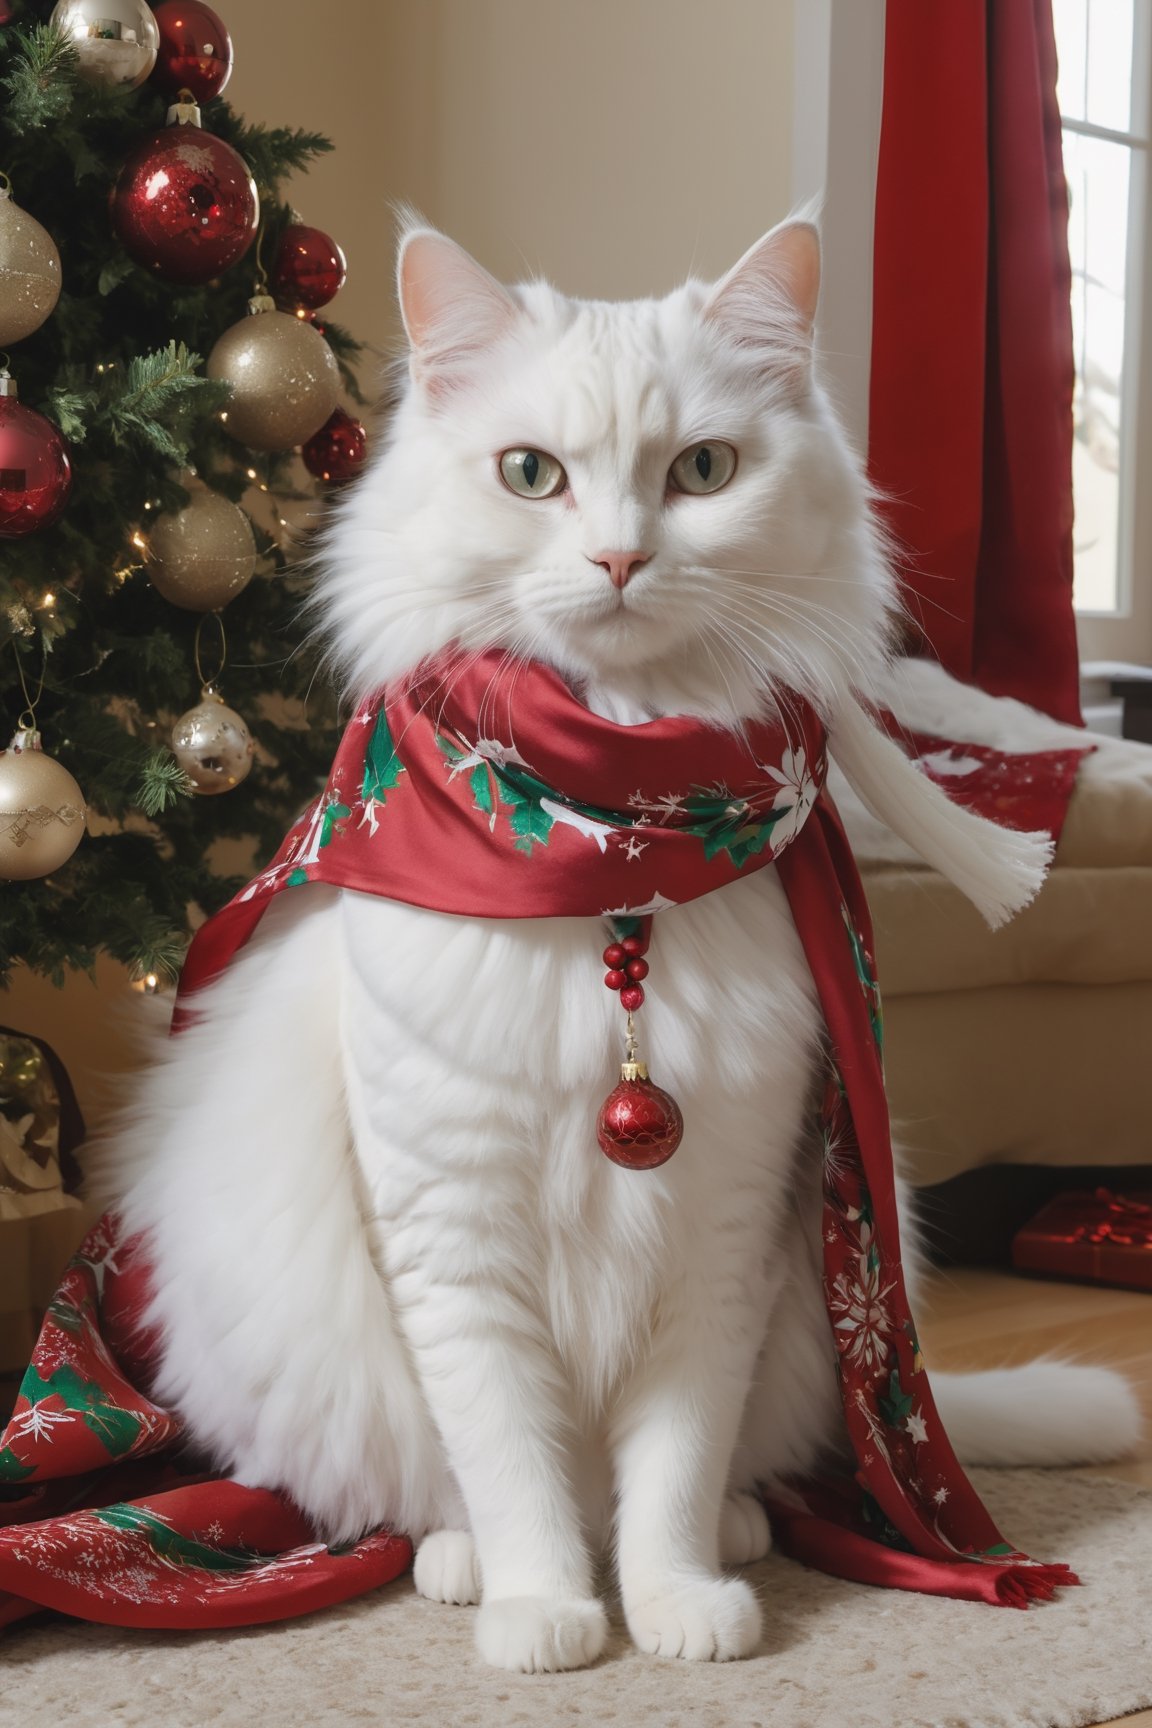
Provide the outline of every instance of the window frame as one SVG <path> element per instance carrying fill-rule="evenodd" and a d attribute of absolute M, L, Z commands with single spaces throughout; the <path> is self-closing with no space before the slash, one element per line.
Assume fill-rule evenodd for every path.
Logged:
<path fill-rule="evenodd" d="M 1121 131 L 1061 116 L 1063 131 L 1122 144 L 1129 149 L 1128 241 L 1125 284 L 1125 327 L 1121 398 L 1121 466 L 1117 556 L 1117 605 L 1114 610 L 1076 609 L 1076 628 L 1082 660 L 1119 660 L 1152 664 L 1152 485 L 1139 483 L 1142 472 L 1152 470 L 1152 262 L 1152 140 L 1152 7 L 1138 3 L 1134 8 L 1132 101 L 1128 129 Z"/>

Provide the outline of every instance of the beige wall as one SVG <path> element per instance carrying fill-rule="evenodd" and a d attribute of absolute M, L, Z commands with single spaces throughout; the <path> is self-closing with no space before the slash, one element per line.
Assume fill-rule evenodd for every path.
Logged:
<path fill-rule="evenodd" d="M 665 291 L 690 272 L 719 273 L 789 208 L 791 175 L 792 0 L 567 0 L 442 0 L 435 6 L 387 8 L 395 50 L 403 55 L 412 34 L 434 28 L 431 135 L 423 197 L 429 214 L 505 278 L 541 271 L 567 291 L 587 297 L 630 297 Z"/>
<path fill-rule="evenodd" d="M 333 232 L 349 255 L 349 282 L 337 305 L 340 320 L 379 345 L 393 337 L 390 201 L 409 200 L 508 280 L 541 270 L 569 292 L 592 297 L 629 297 L 667 290 L 688 273 L 718 274 L 791 206 L 794 0 L 533 0 L 343 0 L 330 10 L 340 28 L 318 41 L 315 7 L 300 0 L 229 0 L 228 15 L 238 58 L 227 97 L 248 116 L 318 128 L 333 136 L 338 149 L 293 185 L 292 198 L 306 218 Z M 276 15 L 275 51 L 261 50 L 271 10 Z"/>
<path fill-rule="evenodd" d="M 348 253 L 349 281 L 333 309 L 337 318 L 382 352 L 395 338 L 390 202 L 407 198 L 472 249 L 494 273 L 511 278 L 541 270 L 570 292 L 593 297 L 637 296 L 666 290 L 689 273 L 718 274 L 790 207 L 792 175 L 793 0 L 428 0 L 276 0 L 229 0 L 225 9 L 237 56 L 227 98 L 248 118 L 324 131 L 337 148 L 290 188 L 302 217 L 332 233 Z M 105 961 L 94 984 L 80 977 L 59 992 L 42 980 L 21 977 L 0 1001 L 0 1020 L 49 1038 L 69 1065 L 90 1118 L 100 1114 L 100 1075 L 131 1065 L 132 995 L 119 969 Z"/>

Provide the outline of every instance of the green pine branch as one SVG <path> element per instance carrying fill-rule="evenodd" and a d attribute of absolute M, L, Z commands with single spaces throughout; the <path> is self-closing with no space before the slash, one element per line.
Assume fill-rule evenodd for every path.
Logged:
<path fill-rule="evenodd" d="M 364 345 L 355 338 L 343 327 L 327 320 L 321 312 L 323 333 L 336 359 L 342 382 L 347 393 L 357 405 L 364 405 L 367 400 L 360 387 L 357 375 L 354 369 L 354 362 L 363 353 Z"/>
<path fill-rule="evenodd" d="M 132 358 L 122 383 L 113 381 L 110 372 L 104 375 L 105 387 L 97 415 L 97 425 L 106 427 L 114 443 L 135 442 L 149 445 L 157 455 L 178 467 L 186 465 L 197 421 L 218 413 L 230 397 L 230 385 L 208 379 L 196 373 L 202 359 L 182 342 L 171 341 L 165 349 Z"/>
<path fill-rule="evenodd" d="M 134 803 L 147 818 L 156 818 L 176 804 L 180 798 L 193 795 L 197 788 L 168 750 L 157 750 L 150 755 L 145 763 L 134 793 Z"/>
<path fill-rule="evenodd" d="M 304 130 L 241 123 L 228 139 L 247 162 L 263 198 L 276 193 L 282 180 L 295 173 L 307 170 L 315 158 L 334 149 L 333 142 L 321 134 Z"/>
<path fill-rule="evenodd" d="M 51 25 L 38 24 L 29 29 L 15 27 L 13 31 L 15 50 L 10 67 L 0 82 L 5 95 L 4 122 L 17 134 L 22 134 L 48 126 L 62 119 L 71 107 L 78 70 L 78 59 L 74 45 L 67 36 Z"/>
<path fill-rule="evenodd" d="M 134 442 L 148 446 L 160 458 L 178 468 L 188 465 L 190 447 L 202 421 L 219 413 L 231 394 L 228 384 L 210 380 L 197 373 L 202 359 L 182 342 L 171 341 L 165 348 L 132 358 L 125 369 L 105 368 L 96 380 L 84 385 L 81 368 L 69 367 L 48 394 L 47 411 L 70 441 L 82 444 L 90 433 L 104 435 L 115 445 Z"/>

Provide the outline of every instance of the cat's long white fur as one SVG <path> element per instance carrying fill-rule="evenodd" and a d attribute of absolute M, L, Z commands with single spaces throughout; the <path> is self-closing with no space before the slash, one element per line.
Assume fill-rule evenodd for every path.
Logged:
<path fill-rule="evenodd" d="M 832 757 L 866 808 L 971 900 L 992 929 L 997 928 L 1036 897 L 1055 851 L 1050 836 L 1041 832 L 1019 832 L 986 821 L 957 805 L 908 759 L 896 743 L 878 729 L 858 701 L 850 699 L 838 705 L 829 728 L 829 746 Z"/>
<path fill-rule="evenodd" d="M 164 1048 L 110 1138 L 96 1187 L 150 1243 L 160 1344 L 158 1390 L 220 1466 L 248 1482 L 283 1489 L 333 1538 L 388 1522 L 415 1537 L 417 1588 L 442 1601 L 476 1601 L 476 1640 L 485 1659 L 513 1670 L 579 1667 L 603 1648 L 606 1617 L 593 1591 L 596 1550 L 613 1550 L 629 1630 L 642 1649 L 703 1660 L 748 1654 L 760 1634 L 754 1593 L 721 1565 L 762 1555 L 769 1538 L 755 1483 L 811 1468 L 843 1447 L 843 1425 L 820 1267 L 820 1146 L 807 1127 L 821 1034 L 812 985 L 777 876 L 771 868 L 659 916 L 644 1029 L 649 1056 L 686 1116 L 685 1144 L 663 1169 L 637 1176 L 600 1157 L 591 1126 L 620 1052 L 619 1007 L 599 983 L 600 933 L 582 919 L 466 919 L 316 886 L 282 897 L 232 967 L 200 997 L 196 1021 Z M 401 256 L 401 303 L 415 351 L 410 383 L 365 478 L 345 496 L 331 532 L 317 601 L 348 691 L 372 690 L 451 641 L 548 659 L 599 713 L 626 723 L 677 713 L 732 727 L 800 688 L 829 716 L 843 765 L 866 794 L 995 914 L 1028 897 L 1036 856 L 951 811 L 846 707 L 851 689 L 874 701 L 887 667 L 895 590 L 860 471 L 807 364 L 816 281 L 816 237 L 803 224 L 766 237 L 715 289 L 692 281 L 663 300 L 612 305 L 567 300 L 540 281 L 506 291 L 442 236 L 412 228 Z M 999 1463 L 1068 1462 L 1123 1453 L 1139 1426 L 1131 1390 L 1106 1370 L 1050 1365 L 1021 1377 L 943 1376 L 936 1391 L 966 1455 Z M 686 443 L 727 438 L 740 454 L 734 482 L 707 498 L 669 497 L 667 468 Z M 499 483 L 496 454 L 526 444 L 556 455 L 571 483 L 556 500 L 518 500 Z M 605 547 L 651 554 L 625 591 L 611 586 L 596 559 Z M 981 849 L 1022 851 L 990 868 Z"/>

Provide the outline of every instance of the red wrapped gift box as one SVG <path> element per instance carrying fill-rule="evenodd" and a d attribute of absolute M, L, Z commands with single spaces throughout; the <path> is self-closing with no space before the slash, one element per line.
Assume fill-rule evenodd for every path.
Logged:
<path fill-rule="evenodd" d="M 1075 1280 L 1084 1280 L 1152 1291 L 1152 1195 L 1122 1196 L 1102 1187 L 1094 1191 L 1070 1191 L 1054 1197 L 1013 1239 L 1011 1260 L 1018 1270 Z"/>

